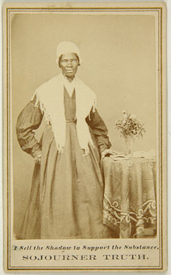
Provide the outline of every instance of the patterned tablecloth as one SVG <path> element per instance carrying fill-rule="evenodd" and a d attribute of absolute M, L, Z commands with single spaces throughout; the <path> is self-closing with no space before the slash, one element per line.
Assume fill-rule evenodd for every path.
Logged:
<path fill-rule="evenodd" d="M 138 157 L 129 156 L 129 157 L 116 158 L 113 156 L 111 157 L 106 157 L 102 160 L 102 164 L 105 184 L 104 189 L 103 216 L 103 222 L 113 230 L 121 238 L 135 238 L 146 237 L 150 235 L 155 236 L 156 232 L 156 163 L 154 158 Z"/>

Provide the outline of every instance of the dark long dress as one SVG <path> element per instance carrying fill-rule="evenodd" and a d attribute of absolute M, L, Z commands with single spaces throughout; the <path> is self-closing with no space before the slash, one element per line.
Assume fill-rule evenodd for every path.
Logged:
<path fill-rule="evenodd" d="M 64 92 L 64 100 L 66 124 L 66 141 L 63 153 L 58 153 L 51 125 L 47 125 L 45 129 L 40 143 L 35 139 L 34 130 L 40 126 L 43 115 L 38 107 L 34 107 L 34 102 L 30 102 L 19 115 L 17 123 L 17 135 L 19 143 L 22 149 L 34 156 L 36 151 L 41 150 L 42 157 L 40 163 L 36 163 L 33 176 L 31 192 L 29 202 L 19 236 L 17 238 L 26 239 L 42 238 L 40 239 L 81 238 L 104 238 L 111 237 L 111 232 L 102 222 L 103 184 L 99 161 L 99 152 L 110 147 L 110 142 L 107 136 L 107 128 L 97 112 L 91 112 L 89 116 L 86 120 L 90 128 L 91 133 L 96 146 L 89 145 L 89 154 L 85 155 L 78 142 L 76 126 L 76 109 L 75 90 L 71 98 L 66 90 Z"/>

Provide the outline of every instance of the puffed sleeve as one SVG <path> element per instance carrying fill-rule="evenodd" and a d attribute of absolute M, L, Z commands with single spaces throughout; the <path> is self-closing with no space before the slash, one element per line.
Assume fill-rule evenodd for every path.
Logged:
<path fill-rule="evenodd" d="M 16 131 L 17 137 L 19 144 L 23 151 L 24 151 L 30 154 L 34 157 L 35 157 L 36 153 L 41 151 L 41 147 L 39 143 L 35 137 L 35 133 L 34 130 L 35 130 L 40 126 L 42 119 L 43 115 L 39 107 L 35 105 L 34 100 L 29 102 L 21 112 L 18 117 L 16 127 Z"/>
<path fill-rule="evenodd" d="M 100 116 L 96 108 L 95 111 L 91 110 L 90 114 L 86 119 L 86 121 L 90 128 L 91 133 L 95 138 L 96 142 L 100 152 L 101 153 L 106 149 L 110 148 L 111 146 L 111 144 L 108 135 L 108 131 L 106 126 L 104 122 Z"/>

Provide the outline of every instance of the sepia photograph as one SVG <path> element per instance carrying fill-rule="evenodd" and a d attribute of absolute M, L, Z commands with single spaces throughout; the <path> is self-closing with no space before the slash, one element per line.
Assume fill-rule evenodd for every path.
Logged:
<path fill-rule="evenodd" d="M 39 4 L 9 3 L 4 6 L 4 125 L 4 151 L 5 155 L 4 166 L 4 215 L 5 219 L 4 244 L 5 249 L 4 264 L 6 271 L 17 270 L 116 270 L 166 270 L 167 263 L 166 240 L 166 133 L 166 55 L 165 42 L 166 20 L 166 7 L 164 3 L 150 3 L 102 3 L 76 3 L 49 3 Z"/>

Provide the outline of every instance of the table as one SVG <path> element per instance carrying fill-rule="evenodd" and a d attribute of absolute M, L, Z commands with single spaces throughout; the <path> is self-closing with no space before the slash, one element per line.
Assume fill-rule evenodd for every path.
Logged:
<path fill-rule="evenodd" d="M 157 219 L 156 208 L 156 162 L 154 158 L 138 157 L 131 156 L 119 157 L 111 156 L 113 157 L 105 157 L 102 161 L 102 167 L 104 178 L 104 189 L 103 212 L 103 222 L 115 232 L 119 232 L 118 238 L 137 238 L 155 236 L 156 232 L 156 223 Z"/>

